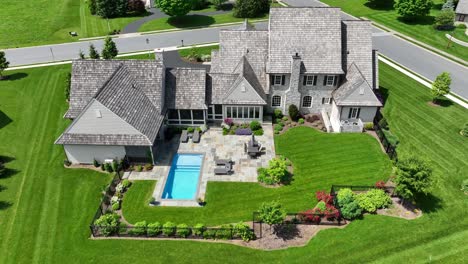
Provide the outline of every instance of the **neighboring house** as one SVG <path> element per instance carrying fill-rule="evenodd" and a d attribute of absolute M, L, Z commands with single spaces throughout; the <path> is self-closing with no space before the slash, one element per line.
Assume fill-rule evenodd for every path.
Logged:
<path fill-rule="evenodd" d="M 456 15 L 456 16 L 455 20 L 461 22 L 468 22 L 468 0 L 459 0 L 455 11 Z"/>
<path fill-rule="evenodd" d="M 321 114 L 328 130 L 336 132 L 362 131 L 363 122 L 372 122 L 378 108 L 382 105 L 373 92 L 378 86 L 377 52 L 372 49 L 372 35 L 370 22 L 361 20 L 341 21 L 339 8 L 271 8 L 269 30 L 257 30 L 246 22 L 238 29 L 220 31 L 220 49 L 212 52 L 212 63 L 209 72 L 202 68 L 166 68 L 163 50 L 156 50 L 156 61 L 120 60 L 77 60 L 73 62 L 70 99 L 70 107 L 64 117 L 74 120 L 56 142 L 64 146 L 68 159 L 73 163 L 92 163 L 94 159 L 102 162 L 106 159 L 120 159 L 124 157 L 137 161 L 152 157 L 157 139 L 163 139 L 166 125 L 187 125 L 192 126 L 221 121 L 225 118 L 231 118 L 238 122 L 262 120 L 265 113 L 271 113 L 275 109 L 281 109 L 286 115 L 290 104 L 297 104 L 302 114 L 315 113 Z"/>

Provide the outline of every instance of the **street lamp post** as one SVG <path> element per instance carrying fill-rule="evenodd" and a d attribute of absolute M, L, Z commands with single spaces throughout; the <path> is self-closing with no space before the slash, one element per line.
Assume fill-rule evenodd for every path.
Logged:
<path fill-rule="evenodd" d="M 150 51 L 149 44 L 149 40 L 150 39 L 146 38 L 146 43 L 148 46 L 148 59 L 150 59 L 151 49 Z"/>

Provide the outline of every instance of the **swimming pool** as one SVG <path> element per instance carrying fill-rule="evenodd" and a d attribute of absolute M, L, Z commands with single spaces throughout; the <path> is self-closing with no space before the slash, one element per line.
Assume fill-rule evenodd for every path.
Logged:
<path fill-rule="evenodd" d="M 161 199 L 187 200 L 192 200 L 196 199 L 196 196 L 199 182 L 200 174 L 203 158 L 203 154 L 176 154 L 173 159 L 171 166 L 165 185 L 163 193 Z"/>

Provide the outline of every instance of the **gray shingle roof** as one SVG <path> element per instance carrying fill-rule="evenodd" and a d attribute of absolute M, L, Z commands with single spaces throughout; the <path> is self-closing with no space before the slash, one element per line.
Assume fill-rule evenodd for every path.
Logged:
<path fill-rule="evenodd" d="M 342 57 L 341 21 L 339 8 L 311 8 L 305 7 L 295 8 L 289 7 L 287 8 L 272 8 L 270 12 L 269 27 L 270 31 L 269 38 L 270 47 L 269 52 L 269 61 L 267 67 L 267 72 L 272 73 L 290 73 L 291 69 L 291 56 L 297 53 L 301 56 L 306 72 L 328 74 L 343 74 L 341 55 Z"/>
<path fill-rule="evenodd" d="M 223 73 L 212 73 L 214 74 L 210 74 L 211 92 L 211 96 L 208 96 L 208 103 L 211 104 L 223 104 L 223 100 L 225 96 L 228 89 L 233 85 L 237 78 L 238 78 L 239 74 L 227 73 L 229 74 Z"/>
<path fill-rule="evenodd" d="M 366 79 L 369 84 L 373 87 L 373 78 L 372 47 L 372 29 L 371 22 L 367 20 L 352 20 L 348 21 L 343 21 L 343 38 L 344 68 L 348 69 L 354 62 Z"/>
<path fill-rule="evenodd" d="M 166 100 L 165 107 L 168 109 L 207 109 L 206 102 L 206 70 L 201 68 L 176 68 L 167 71 L 166 78 Z"/>
<path fill-rule="evenodd" d="M 356 64 L 352 63 L 347 72 L 346 77 L 346 81 L 338 88 L 333 92 L 333 97 L 335 101 L 338 106 L 382 106 L 381 102 L 377 98 L 368 82 L 365 79 L 363 75 L 359 70 Z"/>
<path fill-rule="evenodd" d="M 147 137 L 143 135 L 135 135 L 109 134 L 107 135 L 89 134 L 63 133 L 55 143 L 56 144 L 62 144 L 60 145 L 68 144 L 72 145 L 76 144 L 97 145 L 113 145 L 128 146 L 130 141 L 132 146 L 150 146 L 153 144 L 149 142 Z"/>
<path fill-rule="evenodd" d="M 70 104 L 69 109 L 65 115 L 65 118 L 76 118 L 79 114 L 95 95 L 103 86 L 107 82 L 109 78 L 121 64 L 127 65 L 129 73 L 132 75 L 142 91 L 144 91 L 147 96 L 158 109 L 161 104 L 161 99 L 163 68 L 160 62 L 143 60 L 75 60 L 72 64 L 72 75 L 70 95 Z"/>
<path fill-rule="evenodd" d="M 455 13 L 460 14 L 468 14 L 468 0 L 459 0 L 458 4 L 456 8 Z"/>

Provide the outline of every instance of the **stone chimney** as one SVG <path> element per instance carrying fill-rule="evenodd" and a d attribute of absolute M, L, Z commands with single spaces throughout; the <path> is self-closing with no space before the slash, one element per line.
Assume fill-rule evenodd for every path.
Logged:
<path fill-rule="evenodd" d="M 155 56 L 155 60 L 158 62 L 160 62 L 163 66 L 164 64 L 164 49 L 158 48 L 156 49 L 154 49 Z"/>
<path fill-rule="evenodd" d="M 299 108 L 300 108 L 301 96 L 299 89 L 301 69 L 302 62 L 301 57 L 298 53 L 296 53 L 292 56 L 291 67 L 291 72 L 290 79 L 289 88 L 286 93 L 286 103 L 284 107 L 284 112 L 286 112 L 289 106 L 289 105 L 294 104 Z"/>

